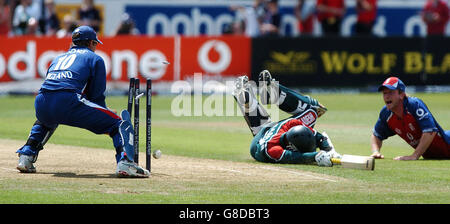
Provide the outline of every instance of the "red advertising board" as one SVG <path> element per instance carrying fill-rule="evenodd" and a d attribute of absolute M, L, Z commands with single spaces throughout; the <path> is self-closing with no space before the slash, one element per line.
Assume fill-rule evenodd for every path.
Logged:
<path fill-rule="evenodd" d="M 41 77 L 45 77 L 46 72 L 49 64 L 54 57 L 68 49 L 70 46 L 70 42 L 64 39 L 44 38 L 19 37 L 17 38 L 0 38 L 0 81 L 18 81 L 34 79 Z"/>
<path fill-rule="evenodd" d="M 182 59 L 180 64 L 181 68 L 181 80 L 187 77 L 185 76 L 191 75 L 195 72 L 201 72 L 202 74 L 228 76 L 235 76 L 245 74 L 250 76 L 251 39 L 237 36 L 224 36 L 215 38 L 207 37 L 186 37 L 181 39 L 181 57 Z"/>
<path fill-rule="evenodd" d="M 249 38 L 232 36 L 228 37 L 162 37 L 128 36 L 126 37 L 106 37 L 100 38 L 104 45 L 98 45 L 96 53 L 103 57 L 107 71 L 107 80 L 126 81 L 130 77 L 151 78 L 156 81 L 171 81 L 182 80 L 196 73 L 218 76 L 237 76 L 243 74 L 250 75 L 251 40 Z M 59 54 L 68 50 L 70 46 L 70 38 L 61 39 L 46 37 L 18 37 L 12 38 L 0 37 L 0 82 L 18 81 L 34 79 L 43 79 L 51 60 Z M 165 61 L 171 63 L 166 65 Z"/>

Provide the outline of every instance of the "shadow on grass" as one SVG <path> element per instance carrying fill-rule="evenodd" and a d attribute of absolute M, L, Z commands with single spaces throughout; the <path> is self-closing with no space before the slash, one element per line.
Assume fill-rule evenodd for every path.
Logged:
<path fill-rule="evenodd" d="M 52 175 L 56 177 L 71 178 L 84 178 L 93 179 L 112 178 L 116 178 L 118 177 L 114 174 L 80 174 L 69 172 L 39 172 L 35 174 L 43 174 Z"/>
<path fill-rule="evenodd" d="M 56 177 L 69 178 L 76 178 L 95 179 L 103 179 L 107 178 L 122 179 L 148 179 L 148 178 L 132 177 L 126 177 L 120 178 L 116 176 L 117 175 L 112 173 L 104 174 L 79 174 L 71 172 L 39 172 L 34 174 L 39 174 L 52 175 Z M 149 178 L 155 177 L 162 177 L 169 176 L 171 175 L 160 173 L 151 173 L 151 174 Z"/>

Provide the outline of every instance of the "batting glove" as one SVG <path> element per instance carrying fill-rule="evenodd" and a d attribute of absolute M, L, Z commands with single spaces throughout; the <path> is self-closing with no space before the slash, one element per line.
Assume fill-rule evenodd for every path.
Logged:
<path fill-rule="evenodd" d="M 315 159 L 318 165 L 318 166 L 322 166 L 329 167 L 333 166 L 332 161 L 331 163 L 332 153 L 321 150 L 317 153 L 319 154 L 316 154 Z"/>

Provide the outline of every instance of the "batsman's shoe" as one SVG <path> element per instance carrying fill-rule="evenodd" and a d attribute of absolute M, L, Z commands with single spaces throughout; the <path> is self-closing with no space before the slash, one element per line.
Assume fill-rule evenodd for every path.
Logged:
<path fill-rule="evenodd" d="M 117 165 L 116 173 L 117 177 L 124 178 L 124 177 L 133 178 L 147 178 L 150 176 L 150 172 L 147 170 L 142 168 L 138 165 L 136 163 L 128 161 L 127 159 L 122 159 Z"/>
<path fill-rule="evenodd" d="M 36 169 L 33 164 L 35 160 L 36 155 L 29 155 L 19 154 L 19 161 L 17 167 L 18 170 L 23 173 L 36 173 Z"/>
<path fill-rule="evenodd" d="M 240 76 L 237 78 L 236 79 L 234 85 L 235 83 L 235 91 L 238 91 L 243 90 L 248 88 L 247 85 L 249 81 L 249 80 L 248 76 L 244 75 L 245 76 Z"/>
<path fill-rule="evenodd" d="M 249 91 L 248 84 L 249 80 L 247 76 L 244 76 L 246 75 L 238 77 L 235 81 L 235 88 L 233 92 L 233 94 L 236 98 L 239 104 L 243 105 L 248 104 L 250 96 L 249 95 Z"/>
<path fill-rule="evenodd" d="M 279 96 L 279 88 L 275 79 L 273 79 L 269 71 L 268 70 L 264 70 L 262 71 L 261 71 L 258 77 L 259 91 L 260 99 L 262 104 L 266 105 L 271 104 L 277 104 L 279 101 L 278 94 Z"/>
<path fill-rule="evenodd" d="M 315 159 L 318 165 L 318 166 L 322 166 L 329 167 L 333 166 L 333 164 L 331 160 L 332 156 L 332 153 L 321 150 L 317 153 L 319 154 L 316 154 Z"/>
<path fill-rule="evenodd" d="M 258 80 L 261 84 L 261 81 L 264 85 L 268 86 L 274 81 L 275 81 L 272 77 L 269 71 L 268 70 L 264 70 L 262 71 L 261 71 L 259 75 Z"/>

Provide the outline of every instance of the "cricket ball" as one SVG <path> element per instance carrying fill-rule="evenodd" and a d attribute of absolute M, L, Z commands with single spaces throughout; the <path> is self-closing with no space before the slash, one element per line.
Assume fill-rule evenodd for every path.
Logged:
<path fill-rule="evenodd" d="M 153 158 L 158 159 L 160 158 L 162 154 L 160 150 L 156 150 L 152 153 L 153 157 Z"/>

